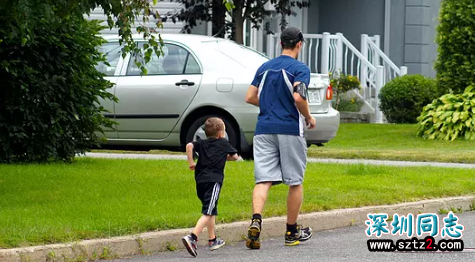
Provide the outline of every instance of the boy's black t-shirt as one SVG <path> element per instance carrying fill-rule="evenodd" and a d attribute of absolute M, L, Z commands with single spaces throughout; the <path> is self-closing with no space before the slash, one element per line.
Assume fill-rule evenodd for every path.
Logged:
<path fill-rule="evenodd" d="M 208 138 L 209 139 L 194 141 L 192 142 L 194 146 L 194 151 L 198 153 L 198 159 L 197 164 L 195 168 L 195 177 L 196 183 L 210 182 L 214 182 L 223 183 L 224 175 L 224 169 L 228 154 L 233 155 L 237 153 L 237 151 L 226 139 L 222 139 Z"/>

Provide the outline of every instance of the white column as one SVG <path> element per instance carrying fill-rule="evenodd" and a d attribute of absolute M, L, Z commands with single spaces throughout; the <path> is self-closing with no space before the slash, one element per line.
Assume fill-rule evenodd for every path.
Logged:
<path fill-rule="evenodd" d="M 391 0 L 385 0 L 385 14 L 384 33 L 384 52 L 388 57 L 390 56 L 389 52 L 390 46 L 390 28 L 391 15 L 390 17 L 391 11 Z"/>
<path fill-rule="evenodd" d="M 329 72 L 329 61 L 330 41 L 330 33 L 326 32 L 324 32 L 323 35 L 322 43 L 321 56 L 321 73 L 324 74 L 328 74 Z"/>
<path fill-rule="evenodd" d="M 383 123 L 383 114 L 381 110 L 380 109 L 379 93 L 383 86 L 384 76 L 384 67 L 382 66 L 377 66 L 376 81 L 375 100 L 375 123 Z"/>
<path fill-rule="evenodd" d="M 212 20 L 211 18 L 211 21 L 207 21 L 207 34 L 208 36 L 212 36 Z M 209 10 L 209 15 L 212 17 L 212 0 L 208 0 L 210 1 L 211 8 Z"/>
<path fill-rule="evenodd" d="M 378 54 L 375 49 L 374 55 L 374 59 L 373 64 L 375 67 L 381 65 L 380 58 L 379 54 Z M 378 35 L 374 35 L 375 41 L 376 46 L 379 48 L 380 48 L 380 36 Z"/>
<path fill-rule="evenodd" d="M 342 71 L 343 73 L 343 41 L 342 39 L 343 35 L 344 34 L 340 33 L 335 34 L 338 36 L 337 42 L 336 59 L 336 71 Z"/>
<path fill-rule="evenodd" d="M 407 75 L 408 71 L 408 68 L 405 66 L 403 66 L 400 68 L 401 76 Z"/>
<path fill-rule="evenodd" d="M 360 81 L 362 85 L 362 87 L 364 91 L 364 95 L 365 99 L 371 99 L 371 90 L 368 89 L 367 81 L 368 75 L 368 69 L 366 64 L 362 62 L 361 67 L 361 74 Z M 362 54 L 364 58 L 368 59 L 368 48 L 367 41 L 368 35 L 362 33 L 361 38 L 361 42 L 360 49 Z"/>
<path fill-rule="evenodd" d="M 274 35 L 268 35 L 267 38 L 267 56 L 271 57 L 269 58 L 273 58 L 275 57 L 274 52 L 275 48 L 274 41 Z"/>

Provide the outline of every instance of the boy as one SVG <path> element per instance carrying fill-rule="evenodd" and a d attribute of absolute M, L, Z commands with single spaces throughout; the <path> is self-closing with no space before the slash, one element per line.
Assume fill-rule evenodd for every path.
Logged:
<path fill-rule="evenodd" d="M 215 218 L 217 214 L 217 205 L 224 177 L 224 169 L 226 161 L 234 161 L 239 158 L 237 151 L 225 138 L 225 124 L 220 118 L 212 117 L 205 121 L 205 132 L 208 139 L 195 141 L 188 143 L 186 147 L 186 152 L 190 170 L 195 170 L 195 177 L 197 194 L 202 203 L 202 216 L 198 221 L 192 233 L 182 238 L 184 244 L 190 254 L 195 257 L 197 256 L 197 246 L 198 236 L 206 226 L 209 237 L 208 247 L 212 251 L 221 247 L 226 243 L 221 239 L 217 238 L 215 234 Z M 198 152 L 198 160 L 196 165 L 193 159 L 193 151 Z"/>

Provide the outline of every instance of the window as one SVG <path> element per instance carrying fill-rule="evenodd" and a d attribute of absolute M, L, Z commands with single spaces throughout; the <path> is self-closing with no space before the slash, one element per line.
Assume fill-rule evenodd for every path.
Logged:
<path fill-rule="evenodd" d="M 103 62 L 101 62 L 96 65 L 96 69 L 100 72 L 105 74 L 107 76 L 113 76 L 115 73 L 121 54 L 121 48 L 118 43 L 107 43 L 100 47 L 99 46 L 99 51 L 103 53 L 105 55 L 106 59 L 110 65 L 107 65 Z"/>
<path fill-rule="evenodd" d="M 225 55 L 240 64 L 245 67 L 253 67 L 256 65 L 260 65 L 270 60 L 267 56 L 251 48 L 229 41 L 219 41 L 217 45 L 217 49 Z"/>
<path fill-rule="evenodd" d="M 198 63 L 192 55 L 188 53 L 187 63 L 186 66 L 185 70 L 185 74 L 200 74 L 200 67 Z"/>
<path fill-rule="evenodd" d="M 163 53 L 159 58 L 154 52 L 149 62 L 144 66 L 147 70 L 147 75 L 170 75 L 193 74 L 200 74 L 200 68 L 198 63 L 188 51 L 183 48 L 176 45 L 166 44 L 162 47 Z M 141 71 L 135 63 L 135 59 L 131 58 L 128 65 L 127 72 L 127 76 L 139 76 Z"/>

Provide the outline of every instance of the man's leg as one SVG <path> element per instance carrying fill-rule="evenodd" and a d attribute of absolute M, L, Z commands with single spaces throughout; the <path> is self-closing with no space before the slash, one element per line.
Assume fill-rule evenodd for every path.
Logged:
<path fill-rule="evenodd" d="M 254 137 L 254 166 L 255 186 L 253 192 L 253 215 L 251 224 L 248 230 L 248 237 L 246 242 L 246 246 L 251 249 L 260 249 L 260 242 L 259 238 L 261 229 L 262 218 L 262 214 L 268 194 L 269 190 L 273 183 L 278 183 L 282 182 L 282 176 L 278 146 L 277 135 L 258 135 Z"/>
<path fill-rule="evenodd" d="M 287 135 L 279 135 L 278 137 L 281 156 L 283 179 L 284 184 L 289 185 L 289 189 L 287 201 L 287 228 L 285 236 L 285 244 L 289 246 L 298 245 L 300 242 L 308 240 L 312 236 L 312 232 L 311 228 L 303 228 L 297 225 L 298 218 L 303 199 L 303 187 L 302 185 L 306 168 L 307 147 L 306 142 L 304 137 Z"/>
<path fill-rule="evenodd" d="M 300 210 L 302 202 L 303 196 L 303 186 L 301 185 L 298 185 L 294 186 L 290 186 L 289 189 L 287 201 L 287 224 L 292 225 L 296 224 Z"/>
<path fill-rule="evenodd" d="M 265 203 L 267 199 L 269 190 L 272 185 L 272 182 L 263 182 L 255 185 L 253 192 L 253 214 L 262 214 Z"/>

